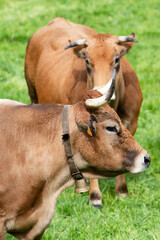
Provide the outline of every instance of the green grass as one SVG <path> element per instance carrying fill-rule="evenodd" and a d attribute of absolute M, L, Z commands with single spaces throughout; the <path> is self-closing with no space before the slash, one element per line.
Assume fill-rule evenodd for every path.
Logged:
<path fill-rule="evenodd" d="M 73 187 L 64 191 L 60 196 L 57 202 L 56 207 L 55 216 L 51 224 L 45 233 L 42 239 L 47 240 L 53 239 L 60 240 L 79 240 L 83 239 L 92 240 L 106 239 L 123 240 L 160 240 L 160 110 L 160 39 L 160 4 L 159 0 L 140 0 L 122 0 L 118 1 L 112 0 L 91 1 L 85 0 L 61 0 L 57 1 L 49 0 L 44 1 L 40 0 L 36 1 L 32 0 L 25 1 L 11 0 L 0 0 L 0 98 L 8 98 L 24 102 L 25 103 L 30 103 L 24 78 L 24 61 L 25 51 L 28 40 L 36 30 L 47 24 L 51 19 L 57 16 L 61 16 L 73 22 L 84 24 L 94 28 L 99 32 L 111 33 L 117 35 L 128 35 L 132 32 L 135 32 L 139 43 L 135 45 L 127 57 L 138 75 L 141 85 L 144 98 L 139 120 L 139 125 L 135 137 L 138 142 L 148 151 L 152 159 L 152 163 L 150 167 L 146 172 L 136 175 L 126 175 L 130 196 L 125 199 L 118 198 L 114 193 L 115 183 L 115 179 L 105 180 L 100 180 L 100 185 L 103 195 L 103 207 L 101 211 L 95 209 L 88 205 L 88 194 L 79 195 L 75 195 Z M 7 234 L 7 240 L 15 239 Z"/>

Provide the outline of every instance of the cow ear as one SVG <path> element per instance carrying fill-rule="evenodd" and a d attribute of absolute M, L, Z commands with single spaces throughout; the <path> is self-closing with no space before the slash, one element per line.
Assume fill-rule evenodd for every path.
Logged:
<path fill-rule="evenodd" d="M 134 43 L 135 42 L 129 41 L 127 42 L 119 42 L 118 45 L 119 54 L 121 57 L 128 53 L 131 48 L 133 47 Z M 133 33 L 129 36 L 132 38 L 135 38 L 135 33 Z"/>
<path fill-rule="evenodd" d="M 92 114 L 89 113 L 86 108 L 85 105 L 81 105 L 77 104 L 80 106 L 76 106 L 79 108 L 77 109 L 76 107 L 76 114 L 75 119 L 77 124 L 79 128 L 83 129 L 87 134 L 91 136 L 95 136 L 96 134 L 96 125 L 97 121 L 96 117 Z"/>
<path fill-rule="evenodd" d="M 97 135 L 96 134 L 96 126 L 97 120 L 95 116 L 91 114 L 90 119 L 89 125 L 87 129 L 87 131 L 88 135 L 93 136 Z"/>
<path fill-rule="evenodd" d="M 123 44 L 121 43 L 118 48 L 120 57 L 121 57 L 128 53 L 131 48 L 131 47 L 135 44 L 131 42 L 128 42 L 124 43 Z"/>
<path fill-rule="evenodd" d="M 86 59 L 86 49 L 87 45 L 85 44 L 80 46 L 75 47 L 73 51 L 77 56 L 78 57 L 82 59 Z"/>

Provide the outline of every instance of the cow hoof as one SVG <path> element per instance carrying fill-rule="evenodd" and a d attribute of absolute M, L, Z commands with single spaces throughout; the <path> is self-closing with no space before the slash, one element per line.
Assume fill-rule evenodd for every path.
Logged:
<path fill-rule="evenodd" d="M 90 205 L 92 205 L 92 206 L 97 208 L 100 209 L 102 208 L 102 200 L 100 199 L 93 199 L 95 200 L 90 200 Z"/>
<path fill-rule="evenodd" d="M 128 193 L 119 193 L 118 196 L 124 198 L 128 197 Z"/>
<path fill-rule="evenodd" d="M 92 206 L 97 208 L 100 209 L 102 208 L 102 205 L 93 205 L 92 203 Z"/>

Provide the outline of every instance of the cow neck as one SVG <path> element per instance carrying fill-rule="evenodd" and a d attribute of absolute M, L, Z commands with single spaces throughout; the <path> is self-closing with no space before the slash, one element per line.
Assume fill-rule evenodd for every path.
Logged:
<path fill-rule="evenodd" d="M 63 133 L 62 137 L 65 150 L 65 154 L 67 159 L 68 164 L 71 174 L 75 181 L 80 180 L 84 178 L 82 174 L 77 167 L 74 162 L 73 157 L 71 145 L 70 141 L 69 126 L 68 116 L 69 110 L 71 106 L 72 105 L 65 105 L 63 109 L 62 118 L 62 125 Z"/>

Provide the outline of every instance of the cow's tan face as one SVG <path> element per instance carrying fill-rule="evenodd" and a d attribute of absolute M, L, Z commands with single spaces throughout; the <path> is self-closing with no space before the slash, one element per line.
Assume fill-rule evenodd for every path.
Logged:
<path fill-rule="evenodd" d="M 109 42 L 101 43 L 99 40 L 96 45 L 96 42 L 92 48 L 92 46 L 87 49 L 86 48 L 87 54 L 86 62 L 88 73 L 88 77 L 92 79 L 92 87 L 94 88 L 104 86 L 108 82 L 111 77 L 113 69 L 113 68 L 117 67 L 118 69 L 120 57 L 117 50 L 116 51 L 116 46 L 114 42 L 115 41 L 107 43 Z M 95 51 L 95 49 L 96 47 L 97 51 Z"/>
<path fill-rule="evenodd" d="M 125 55 L 134 43 L 127 43 L 119 44 L 116 36 L 114 36 L 107 34 L 97 34 L 97 36 L 87 41 L 87 47 L 83 48 L 79 51 L 77 52 L 79 57 L 85 59 L 86 63 L 88 78 L 88 88 L 91 89 L 97 89 L 100 87 L 105 86 L 110 79 L 114 68 L 117 70 L 117 80 L 118 78 L 119 71 L 120 65 L 120 60 L 121 56 Z M 118 81 L 116 81 L 117 86 L 118 85 Z"/>
<path fill-rule="evenodd" d="M 81 112 L 78 113 L 77 118 L 77 123 L 80 130 L 74 136 L 74 149 L 79 152 L 83 160 L 85 160 L 88 165 L 84 164 L 84 169 L 82 169 L 85 173 L 85 167 L 87 167 L 87 172 L 92 174 L 96 173 L 100 176 L 113 177 L 121 173 L 128 172 L 136 173 L 145 170 L 149 165 L 150 159 L 144 160 L 148 158 L 147 152 L 138 144 L 130 133 L 122 124 L 118 116 L 113 109 L 106 105 L 94 111 L 92 109 L 92 113 L 84 112 L 81 106 Z M 95 130 L 95 136 L 91 136 L 87 131 L 87 124 L 90 126 L 91 122 Z"/>

